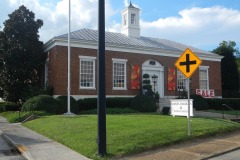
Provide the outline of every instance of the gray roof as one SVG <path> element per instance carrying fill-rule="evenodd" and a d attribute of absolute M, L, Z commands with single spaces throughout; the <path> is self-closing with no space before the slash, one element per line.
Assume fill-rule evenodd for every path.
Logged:
<path fill-rule="evenodd" d="M 176 42 L 170 40 L 162 39 L 147 37 L 139 36 L 141 37 L 130 37 L 120 33 L 109 32 L 105 32 L 105 40 L 106 44 L 117 45 L 126 45 L 132 47 L 141 47 L 146 48 L 159 49 L 167 51 L 172 51 L 183 52 L 187 48 L 191 49 L 193 52 L 203 54 L 214 54 L 210 52 L 209 52 L 190 46 Z M 81 29 L 70 33 L 71 39 L 74 40 L 83 40 L 88 41 L 97 42 L 98 32 L 97 30 L 87 29 Z M 56 37 L 54 38 L 61 39 L 67 39 L 68 35 L 69 34 L 64 34 Z"/>

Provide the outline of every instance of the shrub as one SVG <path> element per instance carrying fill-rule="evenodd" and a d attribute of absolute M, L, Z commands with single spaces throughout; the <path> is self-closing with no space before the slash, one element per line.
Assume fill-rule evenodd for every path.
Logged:
<path fill-rule="evenodd" d="M 66 113 L 67 111 L 68 104 L 66 103 L 68 102 L 67 99 L 69 97 L 65 96 L 60 96 L 55 99 L 58 101 L 58 108 L 57 108 L 59 113 Z M 70 95 L 70 111 L 76 114 L 79 113 L 79 109 L 77 101 L 72 97 Z"/>
<path fill-rule="evenodd" d="M 209 107 L 210 109 L 219 110 L 221 110 L 221 107 L 222 103 L 220 99 L 206 99 L 207 103 L 208 101 Z"/>
<path fill-rule="evenodd" d="M 191 95 L 190 98 L 193 99 L 193 108 L 195 108 L 197 110 L 205 110 L 209 109 L 209 106 L 207 102 L 202 96 L 194 94 L 195 95 Z"/>
<path fill-rule="evenodd" d="M 131 108 L 138 111 L 143 112 L 155 112 L 157 108 L 155 101 L 155 100 L 152 96 L 142 95 L 137 95 L 131 102 Z"/>
<path fill-rule="evenodd" d="M 107 98 L 106 101 L 106 107 L 109 108 L 126 108 L 130 107 L 131 103 L 131 100 L 134 98 Z"/>
<path fill-rule="evenodd" d="M 240 100 L 239 98 L 235 99 L 224 99 L 226 98 L 219 99 L 215 98 L 217 99 L 206 99 L 208 103 L 210 108 L 216 110 L 221 110 L 222 108 L 222 104 L 226 104 L 227 105 L 233 109 L 236 110 L 240 110 Z M 223 108 L 226 109 L 228 108 Z"/>
<path fill-rule="evenodd" d="M 79 108 L 80 111 L 90 110 L 95 109 L 97 109 L 97 98 L 86 98 L 84 99 L 80 99 L 77 101 Z"/>
<path fill-rule="evenodd" d="M 52 96 L 54 91 L 54 87 L 52 85 L 48 85 L 48 84 L 47 82 L 46 87 L 45 89 L 40 91 L 41 92 L 43 93 L 41 94 L 48 95 Z"/>
<path fill-rule="evenodd" d="M 0 112 L 13 111 L 19 111 L 19 109 L 21 106 L 21 105 L 16 103 L 10 102 L 4 102 L 0 103 Z"/>
<path fill-rule="evenodd" d="M 126 108 L 130 107 L 131 103 L 131 100 L 134 98 L 106 98 L 106 108 Z M 87 98 L 83 99 L 80 99 L 76 102 L 78 102 L 79 109 L 80 111 L 84 111 L 88 110 L 97 109 L 97 98 Z"/>
<path fill-rule="evenodd" d="M 44 111 L 50 113 L 59 113 L 57 109 L 58 104 L 56 100 L 52 97 L 48 95 L 38 95 L 40 96 L 36 96 L 29 99 L 24 103 L 21 110 L 24 111 L 28 111 L 32 112 L 37 111 Z"/>
<path fill-rule="evenodd" d="M 106 108 L 106 113 L 109 114 L 121 114 L 132 113 L 136 113 L 138 112 L 130 108 Z M 93 110 L 82 111 L 81 114 L 97 114 L 97 109 L 91 109 Z"/>

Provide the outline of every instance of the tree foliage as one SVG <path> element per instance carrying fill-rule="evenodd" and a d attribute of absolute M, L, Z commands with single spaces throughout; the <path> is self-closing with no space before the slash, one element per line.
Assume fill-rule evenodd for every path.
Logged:
<path fill-rule="evenodd" d="M 0 57 L 2 61 L 1 63 L 0 72 L 1 83 L 3 90 L 5 99 L 16 102 L 20 100 L 25 100 L 30 90 L 34 88 L 39 87 L 40 80 L 41 66 L 44 61 L 43 47 L 43 43 L 39 39 L 38 31 L 41 27 L 43 25 L 43 21 L 38 19 L 35 22 L 35 14 L 22 5 L 16 10 L 12 13 L 8 15 L 10 17 L 4 23 L 3 31 L 0 31 Z"/>
<path fill-rule="evenodd" d="M 236 47 L 236 43 L 232 41 L 223 41 L 223 42 L 219 44 L 219 46 L 215 49 L 212 51 L 215 53 L 223 56 L 223 57 L 221 61 L 221 67 L 222 85 L 223 95 L 226 95 L 226 97 L 230 97 L 235 96 L 232 94 L 236 94 L 238 90 L 239 86 L 238 65 L 237 67 L 236 59 L 234 55 L 234 53 L 239 52 L 237 48 Z"/>

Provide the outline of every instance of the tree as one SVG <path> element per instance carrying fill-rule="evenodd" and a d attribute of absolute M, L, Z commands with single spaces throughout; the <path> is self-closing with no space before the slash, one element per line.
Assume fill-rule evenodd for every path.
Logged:
<path fill-rule="evenodd" d="M 41 67 L 44 61 L 43 44 L 39 39 L 38 31 L 41 27 L 43 25 L 43 21 L 38 19 L 35 22 L 35 14 L 22 5 L 16 10 L 12 13 L 8 15 L 9 19 L 4 22 L 4 26 L 3 31 L 0 31 L 0 57 L 2 60 L 0 70 L 0 75 L 2 87 L 4 94 L 4 99 L 15 102 L 26 99 L 30 93 L 30 90 L 33 88 L 39 87 L 40 79 Z"/>
<path fill-rule="evenodd" d="M 223 56 L 222 60 L 221 61 L 221 69 L 222 83 L 223 97 L 236 97 L 238 93 L 239 84 L 238 67 L 236 61 L 236 57 L 235 59 L 234 53 L 238 52 L 238 50 L 236 47 L 236 43 L 232 41 L 222 41 L 217 48 L 213 50 L 213 52 L 222 56 Z"/>

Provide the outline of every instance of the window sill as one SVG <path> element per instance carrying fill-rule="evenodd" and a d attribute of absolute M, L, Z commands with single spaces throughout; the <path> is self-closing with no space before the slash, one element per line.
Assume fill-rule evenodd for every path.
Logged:
<path fill-rule="evenodd" d="M 96 90 L 96 88 L 78 88 L 81 90 Z"/>
<path fill-rule="evenodd" d="M 127 88 L 114 88 L 111 90 L 127 90 Z"/>

